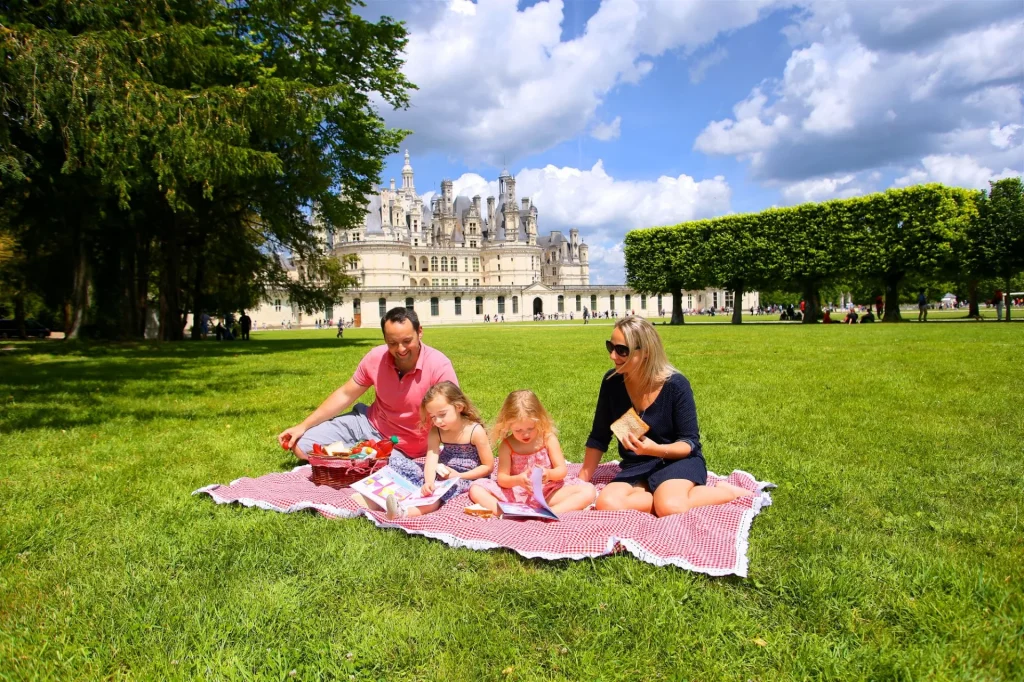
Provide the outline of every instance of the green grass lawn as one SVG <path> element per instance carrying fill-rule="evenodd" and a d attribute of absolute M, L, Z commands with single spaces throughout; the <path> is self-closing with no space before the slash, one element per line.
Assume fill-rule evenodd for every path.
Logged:
<path fill-rule="evenodd" d="M 352 372 L 361 355 L 380 340 L 377 329 L 351 330 L 338 342 L 333 330 L 253 334 L 253 342 L 107 346 L 9 342 L 0 353 L 0 679 L 289 679 L 392 680 L 919 680 L 1019 680 L 1024 678 L 1024 481 L 1023 326 L 987 324 L 836 326 L 691 325 L 660 328 L 672 359 L 694 384 L 708 466 L 721 474 L 738 467 L 779 485 L 751 531 L 749 579 L 723 579 L 652 566 L 625 555 L 580 562 L 535 562 L 506 551 L 476 552 L 373 527 L 367 520 L 329 521 L 312 514 L 281 514 L 218 504 L 189 493 L 200 486 L 292 467 L 273 440 L 275 433 L 301 419 Z M 607 357 L 603 351 L 608 325 L 429 328 L 425 340 L 451 357 L 467 392 L 489 417 L 513 388 L 533 387 L 556 417 L 568 458 L 579 462 Z"/>

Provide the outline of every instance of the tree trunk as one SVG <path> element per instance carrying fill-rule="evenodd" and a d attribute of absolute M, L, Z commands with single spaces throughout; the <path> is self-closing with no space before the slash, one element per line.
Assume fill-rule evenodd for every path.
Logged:
<path fill-rule="evenodd" d="M 180 251 L 177 235 L 176 226 L 172 226 L 172 234 L 162 240 L 161 247 L 160 308 L 160 324 L 159 339 L 166 341 L 175 341 L 182 340 L 183 335 L 181 295 L 180 259 Z"/>
<path fill-rule="evenodd" d="M 17 331 L 19 338 L 23 339 L 27 339 L 27 333 L 25 319 L 25 312 L 23 286 L 19 286 L 17 292 L 14 296 L 14 302 L 15 320 Z"/>
<path fill-rule="evenodd" d="M 970 279 L 968 283 L 969 295 L 968 294 L 969 306 L 969 310 L 968 317 L 975 318 L 980 318 L 978 291 L 978 285 L 979 283 L 977 279 Z"/>
<path fill-rule="evenodd" d="M 813 284 L 805 285 L 803 297 L 805 304 L 805 308 L 803 315 L 802 323 L 809 324 L 817 323 L 822 318 L 820 294 L 817 286 Z"/>
<path fill-rule="evenodd" d="M 147 236 L 137 235 L 137 273 L 136 296 L 133 302 L 139 312 L 139 321 L 135 331 L 138 338 L 144 339 L 148 320 L 149 301 L 148 294 L 150 275 L 150 263 L 151 239 Z"/>
<path fill-rule="evenodd" d="M 205 250 L 201 243 L 197 249 L 195 278 L 193 288 L 192 306 L 193 312 L 193 321 L 191 335 L 191 340 L 201 340 L 201 322 L 199 318 L 203 315 L 202 294 L 202 290 L 205 271 Z"/>
<path fill-rule="evenodd" d="M 78 240 L 78 252 L 74 267 L 73 275 L 71 307 L 73 311 L 65 339 L 75 339 L 79 338 L 86 311 L 89 305 L 89 282 L 88 261 L 84 241 L 80 234 Z"/>
<path fill-rule="evenodd" d="M 742 324 L 742 300 L 744 292 L 744 285 L 738 285 L 734 292 L 734 300 L 731 324 Z"/>
<path fill-rule="evenodd" d="M 1011 280 L 1008 276 L 1005 280 L 1004 299 L 1005 321 L 1010 323 L 1011 319 L 1012 297 L 1010 296 L 1011 288 Z"/>
<path fill-rule="evenodd" d="M 673 307 L 670 325 L 677 325 L 684 324 L 685 322 L 682 306 L 682 292 L 681 288 L 673 288 L 671 292 L 673 303 Z"/>
<path fill-rule="evenodd" d="M 895 278 L 886 280 L 885 285 L 885 310 L 882 322 L 898 322 L 902 320 L 899 307 L 899 279 Z"/>

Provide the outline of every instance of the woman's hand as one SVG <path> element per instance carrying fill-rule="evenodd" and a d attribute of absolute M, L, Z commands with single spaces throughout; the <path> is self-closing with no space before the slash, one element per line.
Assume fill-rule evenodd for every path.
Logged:
<path fill-rule="evenodd" d="M 656 457 L 660 456 L 658 449 L 658 444 L 646 437 L 639 438 L 631 433 L 627 433 L 623 443 L 627 450 L 631 451 L 638 455 L 645 456 L 652 456 Z"/>

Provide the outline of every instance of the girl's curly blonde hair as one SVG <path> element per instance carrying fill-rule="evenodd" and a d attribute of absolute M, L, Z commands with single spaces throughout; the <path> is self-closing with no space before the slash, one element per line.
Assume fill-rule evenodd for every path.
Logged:
<path fill-rule="evenodd" d="M 550 415 L 543 406 L 536 394 L 529 390 L 518 390 L 509 394 L 503 403 L 498 413 L 491 435 L 491 443 L 496 445 L 501 443 L 509 434 L 513 423 L 524 420 L 534 421 L 543 440 L 548 434 L 557 435 L 557 429 Z"/>
<path fill-rule="evenodd" d="M 426 405 L 435 398 L 439 396 L 444 397 L 449 404 L 453 405 L 460 414 L 467 420 L 483 425 L 482 417 L 477 409 L 457 385 L 449 381 L 442 381 L 430 387 L 421 401 L 420 414 L 424 430 L 430 430 L 430 420 L 426 410 Z"/>

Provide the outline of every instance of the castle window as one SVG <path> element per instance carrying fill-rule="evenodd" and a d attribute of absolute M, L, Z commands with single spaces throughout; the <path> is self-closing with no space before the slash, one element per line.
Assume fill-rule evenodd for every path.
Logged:
<path fill-rule="evenodd" d="M 557 269 L 556 267 L 552 267 L 552 275 L 553 277 L 557 276 Z"/>
<path fill-rule="evenodd" d="M 718 292 L 716 291 L 714 292 L 713 293 L 713 308 L 717 309 L 718 307 Z"/>
<path fill-rule="evenodd" d="M 470 248 L 476 248 L 477 244 L 476 241 L 471 240 L 470 243 Z"/>
<path fill-rule="evenodd" d="M 473 264 L 472 271 L 475 272 L 479 272 L 480 270 L 480 261 L 479 257 L 474 257 L 473 260 Z"/>
<path fill-rule="evenodd" d="M 431 286 L 436 288 L 439 284 L 439 282 L 438 278 L 432 278 L 431 282 Z"/>
<path fill-rule="evenodd" d="M 434 255 L 430 260 L 430 271 L 435 272 L 438 270 L 438 258 Z"/>
<path fill-rule="evenodd" d="M 428 259 L 423 255 L 420 259 L 420 269 L 423 273 L 428 271 Z"/>
<path fill-rule="evenodd" d="M 418 246 L 418 239 L 415 239 L 414 242 L 414 246 Z"/>
<path fill-rule="evenodd" d="M 631 309 L 631 296 L 627 294 L 626 296 L 625 294 L 625 308 L 627 312 Z"/>
<path fill-rule="evenodd" d="M 590 307 L 592 312 L 596 312 L 597 306 L 597 296 L 595 295 L 591 295 L 590 302 Z"/>
<path fill-rule="evenodd" d="M 477 296 L 475 300 L 475 307 L 477 315 L 483 315 L 483 297 Z"/>
<path fill-rule="evenodd" d="M 693 307 L 693 295 L 688 293 L 687 297 L 688 301 L 687 306 L 690 309 L 694 308 Z M 659 302 L 660 300 L 660 295 L 659 297 Z"/>
<path fill-rule="evenodd" d="M 361 300 L 357 298 L 353 300 L 353 315 L 361 315 Z"/>
<path fill-rule="evenodd" d="M 414 310 L 414 299 L 411 297 L 409 297 L 405 299 L 405 305 L 406 309 L 410 310 Z"/>
<path fill-rule="evenodd" d="M 410 271 L 415 271 L 416 269 L 416 262 L 414 257 L 410 257 L 409 265 L 410 269 Z"/>
<path fill-rule="evenodd" d="M 734 292 L 730 291 L 725 291 L 725 306 L 731 308 L 734 304 Z"/>
<path fill-rule="evenodd" d="M 455 310 L 455 315 L 462 315 L 462 306 L 461 297 L 456 296 L 454 300 Z"/>
<path fill-rule="evenodd" d="M 647 306 L 647 297 L 644 293 L 641 296 L 641 308 L 642 310 L 646 310 Z"/>
<path fill-rule="evenodd" d="M 498 300 L 498 314 L 505 314 L 505 296 L 499 296 L 497 300 Z"/>
<path fill-rule="evenodd" d="M 448 278 L 442 278 L 442 282 L 441 286 L 446 287 L 449 285 L 449 281 Z"/>
<path fill-rule="evenodd" d="M 512 310 L 513 314 L 518 314 L 519 310 L 519 301 L 518 296 L 513 296 L 512 301 Z"/>
<path fill-rule="evenodd" d="M 417 280 L 414 278 L 410 278 L 410 286 L 415 287 L 417 286 Z"/>
<path fill-rule="evenodd" d="M 457 257 L 453 256 L 450 261 L 451 263 L 451 272 L 458 272 L 458 261 Z"/>
<path fill-rule="evenodd" d="M 662 294 L 657 294 L 657 304 L 659 312 L 663 310 L 663 298 Z M 689 299 L 689 307 L 692 308 L 692 294 Z"/>
<path fill-rule="evenodd" d="M 447 272 L 448 270 L 448 259 L 446 256 L 442 256 L 441 259 L 441 271 L 443 272 Z"/>
<path fill-rule="evenodd" d="M 378 298 L 378 308 L 380 317 L 383 318 L 386 313 L 386 298 Z"/>
<path fill-rule="evenodd" d="M 559 313 L 565 313 L 564 306 L 564 295 L 559 295 L 557 299 L 557 309 Z"/>
<path fill-rule="evenodd" d="M 276 313 L 281 311 L 281 299 L 275 299 L 274 303 L 274 307 Z"/>
<path fill-rule="evenodd" d="M 474 278 L 473 281 L 473 285 L 474 287 L 478 287 L 480 285 L 480 281 L 478 278 Z"/>
<path fill-rule="evenodd" d="M 432 297 L 430 302 L 431 308 L 431 316 L 439 316 L 439 301 L 438 297 Z"/>
<path fill-rule="evenodd" d="M 609 296 L 610 310 L 615 311 L 615 296 L 614 294 L 610 294 Z"/>
<path fill-rule="evenodd" d="M 575 308 L 576 312 L 581 312 L 582 308 L 582 299 L 581 295 L 576 295 L 575 300 Z"/>
<path fill-rule="evenodd" d="M 469 272 L 469 260 L 468 258 L 464 258 L 464 270 L 465 272 Z"/>

